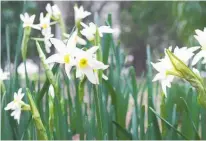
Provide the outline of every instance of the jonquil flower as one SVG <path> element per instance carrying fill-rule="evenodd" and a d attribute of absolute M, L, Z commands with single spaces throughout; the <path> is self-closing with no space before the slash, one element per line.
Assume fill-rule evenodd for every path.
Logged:
<path fill-rule="evenodd" d="M 90 41 L 94 40 L 97 29 L 99 33 L 100 38 L 101 37 L 103 36 L 103 33 L 112 33 L 115 31 L 109 26 L 102 26 L 98 27 L 93 23 L 92 22 L 88 24 L 90 25 L 88 26 L 85 24 L 81 22 L 81 24 L 84 28 L 84 29 L 80 31 L 82 35 L 83 35 Z"/>
<path fill-rule="evenodd" d="M 82 50 L 77 52 L 75 62 L 77 70 L 76 71 L 76 77 L 78 78 L 84 76 L 82 75 L 86 75 L 86 76 L 91 83 L 95 84 L 99 84 L 98 76 L 97 75 L 96 70 L 102 69 L 103 70 L 107 69 L 109 67 L 108 65 L 104 65 L 102 62 L 98 61 L 94 55 L 98 48 L 99 47 L 95 46 L 85 51 Z"/>
<path fill-rule="evenodd" d="M 91 13 L 87 11 L 84 11 L 83 5 L 82 7 L 81 5 L 79 9 L 77 6 L 74 6 L 75 20 L 75 22 L 78 22 L 88 16 L 92 14 Z"/>
<path fill-rule="evenodd" d="M 203 58 L 202 64 L 206 64 L 206 29 L 205 27 L 203 31 L 199 30 L 195 30 L 195 31 L 197 35 L 194 35 L 194 36 L 198 41 L 201 46 L 202 46 L 202 50 L 197 53 L 193 59 L 192 64 L 193 65 L 194 65 L 200 60 Z"/>
<path fill-rule="evenodd" d="M 46 63 L 54 63 L 54 62 L 58 63 L 65 64 L 65 68 L 67 76 L 70 78 L 70 71 L 72 67 L 74 64 L 74 55 L 76 51 L 77 50 L 79 50 L 76 47 L 76 43 L 75 39 L 76 35 L 74 33 L 70 38 L 67 43 L 67 45 L 64 44 L 64 42 L 58 39 L 52 38 L 50 40 L 51 42 L 54 46 L 58 52 L 58 53 L 52 55 L 48 58 L 46 59 Z"/>
<path fill-rule="evenodd" d="M 48 3 L 46 6 L 46 11 L 47 9 L 48 14 L 56 20 L 58 20 L 60 17 L 61 13 L 57 5 L 56 4 L 52 6 Z"/>
<path fill-rule="evenodd" d="M 5 110 L 13 110 L 13 113 L 12 111 L 11 116 L 13 116 L 16 121 L 17 119 L 17 121 L 19 125 L 21 112 L 22 108 L 22 105 L 26 104 L 22 101 L 22 99 L 24 95 L 24 93 L 22 93 L 22 88 L 20 88 L 17 93 L 15 91 L 14 96 L 14 100 L 12 102 L 8 103 L 6 107 L 5 106 Z"/>
<path fill-rule="evenodd" d="M 155 81 L 159 80 L 162 86 L 162 89 L 165 95 L 167 94 L 166 89 L 166 87 L 171 87 L 171 82 L 173 81 L 174 77 L 173 75 L 169 75 L 168 73 L 176 73 L 178 75 L 170 60 L 168 56 L 165 51 L 165 57 L 163 59 L 159 59 L 159 62 L 155 63 L 151 63 L 152 65 L 158 72 L 154 78 L 153 81 Z M 193 52 L 197 50 L 200 47 L 196 47 L 190 48 L 184 47 L 180 48 L 176 47 L 174 50 L 174 55 L 178 58 L 186 65 L 188 64 L 189 60 L 194 54 Z M 172 49 L 172 47 L 169 47 L 170 52 Z"/>
<path fill-rule="evenodd" d="M 29 16 L 29 14 L 28 13 L 24 13 L 24 15 L 22 14 L 20 14 L 20 18 L 23 22 L 23 28 L 28 27 L 34 28 L 35 29 L 39 29 L 40 31 L 40 27 L 38 25 L 34 25 L 33 23 L 35 18 L 35 15 Z"/>
<path fill-rule="evenodd" d="M 46 15 L 44 18 L 43 13 L 40 13 L 40 22 L 39 26 L 40 26 L 42 30 L 42 33 L 45 37 L 46 35 L 51 33 L 50 20 L 50 15 Z"/>
<path fill-rule="evenodd" d="M 3 72 L 3 71 L 0 67 L 0 81 L 1 81 L 9 79 L 9 72 Z"/>

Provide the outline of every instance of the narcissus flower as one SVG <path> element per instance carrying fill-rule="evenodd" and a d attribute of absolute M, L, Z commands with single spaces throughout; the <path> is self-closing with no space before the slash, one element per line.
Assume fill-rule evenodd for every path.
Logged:
<path fill-rule="evenodd" d="M 52 38 L 50 40 L 51 42 L 54 46 L 58 52 L 58 53 L 52 55 L 48 58 L 46 59 L 46 63 L 54 63 L 54 62 L 58 63 L 65 64 L 65 68 L 67 76 L 70 78 L 70 71 L 72 67 L 74 64 L 74 55 L 77 49 L 78 51 L 78 48 L 76 48 L 76 43 L 75 39 L 76 35 L 74 33 L 70 38 L 67 43 L 67 45 L 62 41 L 58 39 Z"/>
<path fill-rule="evenodd" d="M 203 58 L 202 64 L 206 64 L 206 48 L 203 48 L 202 46 L 202 50 L 199 51 L 194 57 L 192 61 L 192 65 L 194 65 L 200 60 Z"/>
<path fill-rule="evenodd" d="M 56 4 L 52 6 L 48 3 L 46 6 L 46 11 L 47 9 L 48 14 L 56 20 L 58 20 L 60 18 L 61 12 Z"/>
<path fill-rule="evenodd" d="M 87 11 L 84 11 L 83 5 L 82 7 L 81 5 L 79 9 L 77 6 L 74 6 L 75 20 L 75 22 L 78 22 L 88 16 L 92 14 L 91 13 Z"/>
<path fill-rule="evenodd" d="M 3 71 L 0 67 L 0 81 L 1 81 L 9 79 L 9 72 L 3 72 Z"/>
<path fill-rule="evenodd" d="M 77 35 L 77 30 L 76 32 L 75 30 L 76 33 L 73 34 L 76 34 L 76 35 L 75 39 L 78 44 L 82 45 L 86 45 L 86 41 Z M 64 36 L 68 39 L 65 40 L 66 43 L 70 37 L 70 35 L 65 33 L 64 32 Z"/>
<path fill-rule="evenodd" d="M 90 41 L 94 40 L 95 36 L 95 35 L 98 29 L 99 35 L 101 38 L 103 35 L 103 33 L 112 33 L 115 31 L 109 26 L 102 26 L 98 27 L 93 23 L 92 22 L 88 24 L 90 25 L 88 26 L 85 24 L 81 22 L 81 24 L 84 28 L 84 29 L 80 31 L 82 35 L 83 35 Z"/>
<path fill-rule="evenodd" d="M 98 76 L 97 75 L 96 70 L 102 69 L 103 70 L 107 69 L 110 66 L 106 65 L 105 65 L 101 62 L 97 60 L 96 59 L 95 55 L 94 55 L 98 48 L 99 47 L 95 46 L 85 51 L 82 50 L 77 52 L 75 62 L 77 70 L 76 71 L 76 77 L 78 78 L 84 76 L 82 75 L 86 75 L 86 76 L 91 83 L 95 84 L 99 84 Z M 106 78 L 105 75 L 104 77 Z"/>
<path fill-rule="evenodd" d="M 44 36 L 51 33 L 50 20 L 50 15 L 46 15 L 44 18 L 43 13 L 40 13 L 40 24 L 39 25 L 42 30 L 42 33 Z"/>
<path fill-rule="evenodd" d="M 22 14 L 20 14 L 20 18 L 23 22 L 23 28 L 28 27 L 34 28 L 35 29 L 39 29 L 40 31 L 40 27 L 38 25 L 34 25 L 33 23 L 35 18 L 35 15 L 29 16 L 29 14 L 28 13 L 24 13 L 24 15 Z"/>
<path fill-rule="evenodd" d="M 24 95 L 24 93 L 22 93 L 22 88 L 20 88 L 17 93 L 15 91 L 14 96 L 14 100 L 12 102 L 8 103 L 6 107 L 5 106 L 5 110 L 13 110 L 13 113 L 12 111 L 11 116 L 13 116 L 16 121 L 17 119 L 17 121 L 19 125 L 21 112 L 22 108 L 22 105 L 26 104 L 22 101 L 22 99 Z"/>
<path fill-rule="evenodd" d="M 159 59 L 159 62 L 155 63 L 151 63 L 152 65 L 158 72 L 154 78 L 153 81 L 155 81 L 159 80 L 162 86 L 162 89 L 165 94 L 167 94 L 166 89 L 166 87 L 171 87 L 171 82 L 173 81 L 174 77 L 173 75 L 169 75 L 168 72 L 177 73 L 170 60 L 168 56 L 165 51 L 165 57 L 163 59 Z M 194 54 L 193 52 L 197 50 L 200 47 L 195 47 L 191 48 L 183 47 L 182 48 L 176 47 L 173 52 L 176 57 L 178 58 L 186 65 L 188 64 L 189 60 Z M 172 49 L 172 47 L 169 47 L 170 52 Z"/>

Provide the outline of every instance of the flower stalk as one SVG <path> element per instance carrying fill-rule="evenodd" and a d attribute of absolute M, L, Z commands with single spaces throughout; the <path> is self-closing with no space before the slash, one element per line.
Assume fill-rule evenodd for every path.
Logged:
<path fill-rule="evenodd" d="M 32 116 L 33 119 L 36 127 L 37 129 L 37 139 L 40 140 L 48 140 L 48 139 L 47 135 L 46 130 L 42 122 L 40 115 L 33 99 L 29 90 L 30 89 L 26 89 L 28 98 L 30 103 Z"/>
<path fill-rule="evenodd" d="M 31 31 L 31 27 L 25 27 L 24 30 L 23 39 L 22 40 L 21 49 L 23 61 L 27 60 L 26 59 L 28 44 L 27 46 L 29 39 L 29 38 Z"/>

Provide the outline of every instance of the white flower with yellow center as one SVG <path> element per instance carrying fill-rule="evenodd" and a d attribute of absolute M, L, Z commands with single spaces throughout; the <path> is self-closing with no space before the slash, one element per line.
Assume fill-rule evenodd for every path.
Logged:
<path fill-rule="evenodd" d="M 3 71 L 0 67 L 0 81 L 1 81 L 9 79 L 9 72 L 3 72 Z"/>
<path fill-rule="evenodd" d="M 94 55 L 98 48 L 99 47 L 95 46 L 85 51 L 81 50 L 81 51 L 76 52 L 76 60 L 75 58 L 76 66 L 76 77 L 79 78 L 83 76 L 83 75 L 87 75 L 86 76 L 91 83 L 95 84 L 99 84 L 98 76 L 97 75 L 96 70 L 102 69 L 103 70 L 107 69 L 110 66 L 106 65 L 105 65 L 101 62 L 97 60 L 96 59 L 95 55 Z"/>
<path fill-rule="evenodd" d="M 78 22 L 88 16 L 92 14 L 91 13 L 87 11 L 84 11 L 83 5 L 82 7 L 81 5 L 79 9 L 77 6 L 74 6 L 75 20 L 75 22 Z"/>
<path fill-rule="evenodd" d="M 193 65 L 194 65 L 203 58 L 202 64 L 206 64 L 206 29 L 205 27 L 203 31 L 199 30 L 195 30 L 195 31 L 197 35 L 194 35 L 194 36 L 198 41 L 201 46 L 202 46 L 202 50 L 197 53 L 193 59 L 192 64 Z"/>
<path fill-rule="evenodd" d="M 168 56 L 165 51 L 165 57 L 163 59 L 159 59 L 159 62 L 155 63 L 151 63 L 152 65 L 158 72 L 154 78 L 153 81 L 155 81 L 159 80 L 161 84 L 162 88 L 163 91 L 165 95 L 167 94 L 166 89 L 166 87 L 171 87 L 171 82 L 173 81 L 174 77 L 173 75 L 168 75 L 169 70 L 170 72 L 175 71 L 175 67 L 174 69 L 173 66 Z M 175 56 L 181 60 L 186 65 L 188 64 L 189 60 L 194 54 L 193 52 L 197 50 L 200 47 L 196 47 L 190 48 L 184 47 L 180 48 L 176 47 L 173 52 Z M 172 49 L 172 47 L 169 47 L 170 52 Z"/>
<path fill-rule="evenodd" d="M 76 35 L 75 39 L 78 44 L 82 45 L 86 45 L 86 41 L 77 35 L 77 30 L 76 31 L 75 30 L 73 34 L 76 34 Z M 64 33 L 64 35 L 67 39 L 64 41 L 67 42 L 69 40 L 70 36 L 70 34 L 68 34 Z"/>
<path fill-rule="evenodd" d="M 52 6 L 48 3 L 46 6 L 46 9 L 48 13 L 51 17 L 55 17 L 53 18 L 57 20 L 60 18 L 61 13 L 57 5 L 56 4 Z"/>
<path fill-rule="evenodd" d="M 13 113 L 12 111 L 11 116 L 13 116 L 16 121 L 17 119 L 17 121 L 19 125 L 21 112 L 22 108 L 21 110 L 22 105 L 24 105 L 24 101 L 23 103 L 22 99 L 24 95 L 24 93 L 22 93 L 22 88 L 20 88 L 17 93 L 15 91 L 14 96 L 14 100 L 12 102 L 8 103 L 6 107 L 5 106 L 5 110 L 13 110 Z"/>
<path fill-rule="evenodd" d="M 100 38 L 101 37 L 103 37 L 103 33 L 112 33 L 115 31 L 109 26 L 102 26 L 98 27 L 93 23 L 92 22 L 88 24 L 90 25 L 88 26 L 85 24 L 81 22 L 81 24 L 84 28 L 84 29 L 80 31 L 82 35 L 83 35 L 90 41 L 94 40 L 97 29 L 99 33 Z"/>
<path fill-rule="evenodd" d="M 74 34 L 72 34 L 72 35 L 68 41 L 66 46 L 63 41 L 62 41 L 58 39 L 52 38 L 50 40 L 52 44 L 53 44 L 56 49 L 58 53 L 52 55 L 46 59 L 46 62 L 49 63 L 55 63 L 53 62 L 64 64 L 65 66 L 65 70 L 68 77 L 70 78 L 70 71 L 72 67 L 74 64 L 74 56 L 75 52 L 79 49 L 77 48 L 76 47 L 76 43 L 75 39 L 76 35 Z"/>
<path fill-rule="evenodd" d="M 33 23 L 35 18 L 35 15 L 29 16 L 29 14 L 28 13 L 24 13 L 24 15 L 22 14 L 20 14 L 20 18 L 23 22 L 23 28 L 28 27 L 29 27 L 40 30 L 40 27 L 38 25 L 34 25 Z"/>
<path fill-rule="evenodd" d="M 40 22 L 39 26 L 40 26 L 42 30 L 42 33 L 45 37 L 46 35 L 51 33 L 50 20 L 50 15 L 46 15 L 44 18 L 43 13 L 40 13 Z"/>

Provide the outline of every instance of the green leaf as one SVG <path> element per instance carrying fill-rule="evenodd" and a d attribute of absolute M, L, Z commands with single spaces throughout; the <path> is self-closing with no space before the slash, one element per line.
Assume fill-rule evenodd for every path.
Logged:
<path fill-rule="evenodd" d="M 189 139 L 174 127 L 172 126 L 174 125 L 172 125 L 167 121 L 163 118 L 157 113 L 152 109 L 154 108 L 149 107 L 149 108 L 154 114 L 155 115 L 160 118 L 163 122 L 165 122 L 168 127 L 172 129 L 186 140 L 187 140 Z"/>
<path fill-rule="evenodd" d="M 117 122 L 113 121 L 112 120 L 113 125 L 114 123 L 115 125 L 120 132 L 129 140 L 132 140 L 132 137 L 131 133 L 130 133 L 124 128 L 119 124 Z"/>

